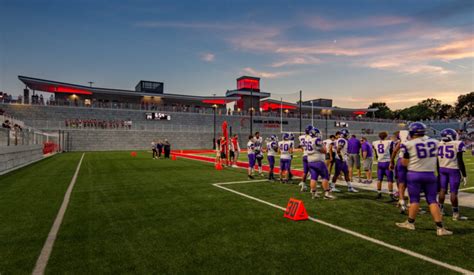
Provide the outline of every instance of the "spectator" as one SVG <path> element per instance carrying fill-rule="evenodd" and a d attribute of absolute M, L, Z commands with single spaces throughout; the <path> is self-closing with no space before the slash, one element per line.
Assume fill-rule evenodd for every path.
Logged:
<path fill-rule="evenodd" d="M 155 159 L 157 158 L 157 153 L 156 144 L 153 140 L 151 143 L 152 151 L 152 158 Z"/>
<path fill-rule="evenodd" d="M 163 147 L 163 143 L 160 141 L 162 140 L 158 140 L 156 145 L 158 156 L 158 158 L 161 158 L 162 151 Z"/>
<path fill-rule="evenodd" d="M 167 139 L 165 139 L 163 144 L 164 150 L 164 156 L 165 158 L 169 158 L 171 149 L 170 148 L 171 145 L 170 144 Z"/>

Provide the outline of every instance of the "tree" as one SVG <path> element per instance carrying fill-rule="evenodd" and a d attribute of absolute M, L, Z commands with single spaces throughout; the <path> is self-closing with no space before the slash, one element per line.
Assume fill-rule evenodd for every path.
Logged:
<path fill-rule="evenodd" d="M 438 112 L 438 118 L 441 119 L 447 118 L 451 118 L 455 115 L 454 112 L 454 108 L 452 105 L 446 104 L 442 104 Z"/>
<path fill-rule="evenodd" d="M 419 106 L 422 107 L 427 108 L 432 114 L 433 115 L 429 117 L 432 118 L 438 117 L 438 114 L 441 109 L 441 106 L 442 104 L 440 100 L 433 98 L 428 98 L 418 103 Z M 425 113 L 428 114 L 428 112 Z"/>
<path fill-rule="evenodd" d="M 368 107 L 369 109 L 374 108 L 378 108 L 378 109 L 374 114 L 375 117 L 378 118 L 389 119 L 393 118 L 393 113 L 391 109 L 387 106 L 385 102 L 374 102 Z M 371 114 L 367 112 L 367 116 L 371 116 Z"/>
<path fill-rule="evenodd" d="M 455 105 L 455 114 L 458 118 L 467 117 L 473 117 L 474 115 L 474 92 L 471 92 L 465 95 L 460 95 Z"/>
<path fill-rule="evenodd" d="M 413 121 L 424 120 L 431 118 L 433 115 L 433 111 L 420 104 L 418 104 L 413 106 L 403 109 L 399 111 L 399 118 L 401 119 Z"/>

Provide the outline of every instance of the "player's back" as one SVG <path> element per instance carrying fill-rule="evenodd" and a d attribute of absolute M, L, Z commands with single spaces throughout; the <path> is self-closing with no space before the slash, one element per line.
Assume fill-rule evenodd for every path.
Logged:
<path fill-rule="evenodd" d="M 379 140 L 373 142 L 373 146 L 375 149 L 377 153 L 377 158 L 378 162 L 386 162 L 390 161 L 391 157 L 391 150 L 390 150 L 393 143 L 393 141 L 389 140 Z"/>
<path fill-rule="evenodd" d="M 428 137 L 419 137 L 421 138 L 416 138 L 409 141 L 404 145 L 409 158 L 408 171 L 421 172 L 433 172 L 436 170 L 437 162 L 437 155 L 438 145 L 439 141 Z"/>
<path fill-rule="evenodd" d="M 307 150 L 306 145 L 308 137 L 305 133 L 304 135 L 300 135 L 298 139 L 300 143 L 300 147 L 301 146 L 303 151 L 303 155 L 307 156 Z"/>
<path fill-rule="evenodd" d="M 282 159 L 291 159 L 291 155 L 290 151 L 292 147 L 293 142 L 290 140 L 279 141 L 279 147 L 281 156 L 279 157 Z"/>
<path fill-rule="evenodd" d="M 439 142 L 438 149 L 438 156 L 439 166 L 442 168 L 459 169 L 457 154 L 459 152 L 463 152 L 464 150 L 464 144 L 462 141 L 456 140 L 452 140 L 454 141 L 443 141 Z"/>
<path fill-rule="evenodd" d="M 307 141 L 308 159 L 309 162 L 324 161 L 325 159 L 325 152 L 321 152 L 321 149 L 325 148 L 325 146 L 320 138 L 316 137 L 309 137 Z M 322 150 L 325 151 L 325 150 L 326 149 Z"/>

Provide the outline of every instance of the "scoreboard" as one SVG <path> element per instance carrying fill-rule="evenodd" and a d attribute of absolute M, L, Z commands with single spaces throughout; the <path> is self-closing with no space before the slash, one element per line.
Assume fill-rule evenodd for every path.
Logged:
<path fill-rule="evenodd" d="M 147 112 L 146 114 L 145 112 L 146 118 L 146 120 L 171 120 L 171 116 L 167 114 L 163 113 L 155 112 Z"/>
<path fill-rule="evenodd" d="M 349 124 L 345 122 L 340 121 L 336 121 L 335 123 L 335 127 L 344 128 L 348 128 L 349 126 Z"/>

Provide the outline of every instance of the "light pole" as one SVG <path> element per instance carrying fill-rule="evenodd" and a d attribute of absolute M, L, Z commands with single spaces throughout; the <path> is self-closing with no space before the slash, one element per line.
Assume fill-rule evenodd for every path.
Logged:
<path fill-rule="evenodd" d="M 250 135 L 254 134 L 253 133 L 253 108 L 254 110 L 253 105 L 253 91 L 252 87 L 250 91 L 251 93 L 251 100 L 250 117 Z"/>
<path fill-rule="evenodd" d="M 214 120 L 213 129 L 213 138 L 214 136 L 213 141 L 214 142 L 213 149 L 216 144 L 216 110 L 217 106 L 215 103 L 213 106 L 212 104 L 213 110 L 213 116 Z M 215 149 L 217 149 L 216 147 Z"/>
<path fill-rule="evenodd" d="M 302 130 L 302 91 L 300 90 L 299 94 L 300 98 L 299 103 L 299 127 L 300 127 L 299 131 L 301 134 Z"/>
<path fill-rule="evenodd" d="M 311 125 L 315 126 L 314 125 L 314 111 L 313 106 L 313 102 L 311 99 Z"/>
<path fill-rule="evenodd" d="M 323 109 L 322 111 L 321 109 L 321 114 L 325 116 L 325 131 L 326 139 L 327 139 L 329 135 L 328 134 L 328 118 L 331 114 L 333 112 L 329 109 Z"/>

